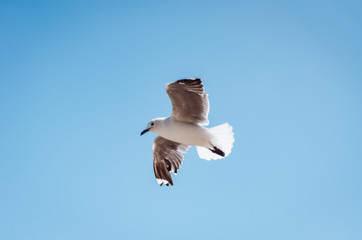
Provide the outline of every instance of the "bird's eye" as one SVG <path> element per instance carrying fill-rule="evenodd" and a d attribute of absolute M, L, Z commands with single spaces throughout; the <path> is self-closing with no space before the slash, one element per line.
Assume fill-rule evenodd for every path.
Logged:
<path fill-rule="evenodd" d="M 155 123 L 151 123 L 151 126 L 155 125 L 153 124 Z"/>

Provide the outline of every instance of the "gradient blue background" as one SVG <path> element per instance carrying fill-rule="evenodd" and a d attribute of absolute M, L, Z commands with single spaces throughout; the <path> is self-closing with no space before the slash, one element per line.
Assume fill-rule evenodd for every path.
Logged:
<path fill-rule="evenodd" d="M 362 127 L 362 1 L 312 1 L 24 1 L 0 1 L 0 239 L 69 239 L 274 239 L 278 240 L 303 239 L 362 239 Z M 232 153 L 226 159 L 208 162 L 198 158 L 195 148 L 190 149 L 172 187 L 159 187 L 154 177 L 152 159 L 153 134 L 138 136 L 151 118 L 170 115 L 171 105 L 164 88 L 166 83 L 186 77 L 201 77 L 210 96 L 210 127 L 227 122 L 234 126 L 236 140 Z"/>

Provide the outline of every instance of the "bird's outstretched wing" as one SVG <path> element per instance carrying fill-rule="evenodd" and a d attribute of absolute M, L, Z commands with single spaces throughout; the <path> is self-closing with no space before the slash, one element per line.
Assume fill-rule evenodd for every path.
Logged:
<path fill-rule="evenodd" d="M 173 185 L 173 183 L 170 172 L 172 171 L 175 174 L 177 174 L 177 171 L 182 163 L 183 159 L 182 153 L 186 153 L 189 147 L 188 145 L 183 144 L 168 140 L 162 137 L 158 136 L 155 140 L 153 146 L 153 163 L 155 176 L 157 181 L 161 187 L 163 183 L 169 186 L 169 184 Z"/>
<path fill-rule="evenodd" d="M 172 113 L 171 117 L 176 120 L 191 123 L 196 123 L 202 126 L 209 124 L 208 118 L 209 108 L 209 104 L 208 95 L 204 91 L 203 85 L 201 79 L 195 78 L 189 79 L 182 79 L 166 85 L 166 91 L 170 98 L 172 103 Z"/>

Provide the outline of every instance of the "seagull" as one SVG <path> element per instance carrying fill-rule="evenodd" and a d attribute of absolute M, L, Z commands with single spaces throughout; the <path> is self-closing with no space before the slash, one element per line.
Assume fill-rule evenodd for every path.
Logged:
<path fill-rule="evenodd" d="M 160 135 L 155 138 L 153 145 L 153 163 L 154 171 L 157 182 L 161 187 L 164 183 L 166 186 L 173 185 L 172 178 L 170 172 L 176 175 L 178 170 L 182 163 L 183 159 L 182 153 L 186 153 L 191 145 L 196 146 L 199 157 L 206 160 L 214 160 L 223 158 L 229 155 L 233 146 L 234 138 L 232 127 L 227 123 L 215 127 L 209 128 L 203 127 L 209 124 L 208 116 L 209 112 L 209 105 L 208 94 L 205 93 L 201 79 L 197 78 L 190 78 L 178 80 L 165 86 L 166 91 L 172 103 L 172 113 L 170 117 L 155 118 L 148 123 L 146 129 L 141 132 L 141 136 L 147 132 L 152 132 Z"/>

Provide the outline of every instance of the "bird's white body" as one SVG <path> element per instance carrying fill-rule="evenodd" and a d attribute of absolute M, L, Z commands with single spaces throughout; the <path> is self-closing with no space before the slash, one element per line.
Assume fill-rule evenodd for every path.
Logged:
<path fill-rule="evenodd" d="M 213 146 L 212 144 L 213 134 L 209 132 L 209 130 L 197 124 L 195 124 L 174 120 L 170 117 L 166 118 L 160 118 L 156 119 L 156 127 L 149 131 L 156 133 L 161 136 L 172 141 L 180 143 L 187 145 L 192 145 L 199 146 L 207 148 L 212 148 Z"/>

